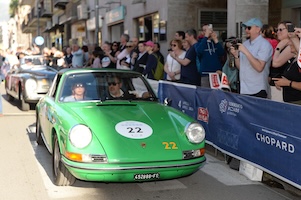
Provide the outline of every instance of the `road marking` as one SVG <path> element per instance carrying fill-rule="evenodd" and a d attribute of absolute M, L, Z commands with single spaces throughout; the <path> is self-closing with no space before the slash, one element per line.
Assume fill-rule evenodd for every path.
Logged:
<path fill-rule="evenodd" d="M 221 161 L 215 158 L 208 154 L 205 155 L 207 159 L 206 163 L 202 169 L 199 169 L 203 172 L 213 177 L 220 182 L 228 186 L 245 185 L 258 184 L 262 184 L 259 182 L 257 182 L 249 180 L 249 179 L 242 175 L 237 171 L 232 169 L 228 166 L 226 165 L 224 161 Z"/>
<path fill-rule="evenodd" d="M 185 189 L 187 188 L 184 184 L 177 180 L 164 180 L 166 181 L 150 182 L 138 183 L 138 185 L 142 190 L 147 191 L 153 191 L 168 190 Z"/>

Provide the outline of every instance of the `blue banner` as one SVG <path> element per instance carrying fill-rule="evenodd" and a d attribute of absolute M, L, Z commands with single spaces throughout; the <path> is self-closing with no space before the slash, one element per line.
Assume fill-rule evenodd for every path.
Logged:
<path fill-rule="evenodd" d="M 299 120 L 301 117 L 301 106 L 297 105 L 272 101 L 272 100 L 253 97 L 199 87 L 196 88 L 186 87 L 182 84 L 174 84 L 167 82 L 160 82 L 159 87 L 159 97 L 161 101 L 166 98 L 172 99 L 172 107 L 183 111 L 187 114 L 198 120 L 204 127 L 206 131 L 206 137 L 207 143 L 211 144 L 224 152 L 229 154 L 241 160 L 247 160 L 259 168 L 283 180 L 300 189 L 301 189 L 301 175 L 299 171 L 301 164 L 301 124 Z M 183 102 L 189 106 L 188 111 L 186 106 L 183 110 Z"/>

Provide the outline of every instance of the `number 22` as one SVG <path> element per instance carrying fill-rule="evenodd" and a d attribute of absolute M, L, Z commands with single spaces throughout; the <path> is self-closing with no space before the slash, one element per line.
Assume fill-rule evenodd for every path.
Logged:
<path fill-rule="evenodd" d="M 178 148 L 175 142 L 162 142 L 163 145 L 165 145 L 165 149 L 178 149 Z"/>

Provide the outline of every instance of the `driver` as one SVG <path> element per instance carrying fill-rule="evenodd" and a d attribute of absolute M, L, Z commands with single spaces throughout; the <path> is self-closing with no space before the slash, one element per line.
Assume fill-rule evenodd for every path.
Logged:
<path fill-rule="evenodd" d="M 122 83 L 120 78 L 116 76 L 112 77 L 109 77 L 107 81 L 108 85 L 109 95 L 109 99 L 126 99 L 135 97 L 135 95 L 132 95 L 127 92 L 126 92 L 121 89 L 122 87 Z"/>

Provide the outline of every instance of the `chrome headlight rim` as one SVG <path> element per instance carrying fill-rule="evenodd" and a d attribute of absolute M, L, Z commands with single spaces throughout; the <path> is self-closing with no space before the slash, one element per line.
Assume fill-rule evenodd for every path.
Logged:
<path fill-rule="evenodd" d="M 38 85 L 36 80 L 31 78 L 29 80 L 28 78 L 25 82 L 25 87 L 26 91 L 33 91 L 37 89 L 37 85 Z"/>
<path fill-rule="evenodd" d="M 73 146 L 77 148 L 82 149 L 86 147 L 91 143 L 92 139 L 92 133 L 90 129 L 90 128 L 85 125 L 81 124 L 76 124 L 78 125 L 73 126 L 70 131 L 69 134 L 69 140 Z"/>
<path fill-rule="evenodd" d="M 205 130 L 202 125 L 196 122 L 192 122 L 186 125 L 185 132 L 186 136 L 189 141 L 190 142 L 194 144 L 198 144 L 204 141 L 205 139 Z"/>

